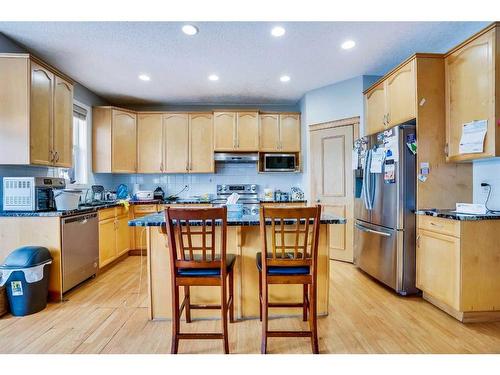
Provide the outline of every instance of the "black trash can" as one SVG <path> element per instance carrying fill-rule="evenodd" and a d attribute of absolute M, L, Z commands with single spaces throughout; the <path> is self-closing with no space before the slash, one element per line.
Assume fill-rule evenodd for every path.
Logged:
<path fill-rule="evenodd" d="M 43 310 L 47 304 L 49 276 L 50 274 L 50 265 L 53 261 L 48 248 L 37 246 L 26 246 L 15 250 L 8 255 L 4 262 L 0 267 L 0 285 L 5 285 L 12 315 L 17 316 L 22 316 L 32 314 Z"/>

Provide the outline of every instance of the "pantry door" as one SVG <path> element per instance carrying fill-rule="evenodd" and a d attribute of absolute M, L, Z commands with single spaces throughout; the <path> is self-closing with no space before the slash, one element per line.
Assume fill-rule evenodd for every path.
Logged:
<path fill-rule="evenodd" d="M 310 126 L 311 173 L 310 180 L 312 202 L 321 204 L 323 212 L 346 218 L 348 223 L 342 225 L 332 224 L 329 228 L 329 255 L 331 259 L 344 261 L 353 262 L 353 208 L 354 204 L 353 191 L 352 153 L 354 136 L 358 134 L 359 118 L 355 118 Z"/>

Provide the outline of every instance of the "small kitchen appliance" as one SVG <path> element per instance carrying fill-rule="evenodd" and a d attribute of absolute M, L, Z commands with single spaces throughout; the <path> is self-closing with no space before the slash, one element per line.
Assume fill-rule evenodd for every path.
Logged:
<path fill-rule="evenodd" d="M 154 191 L 153 194 L 153 198 L 156 200 L 164 200 L 165 193 L 161 187 L 157 187 Z"/>
<path fill-rule="evenodd" d="M 153 200 L 154 198 L 154 192 L 152 191 L 140 190 L 135 193 L 135 199 L 139 201 L 144 201 Z"/>
<path fill-rule="evenodd" d="M 91 187 L 92 195 L 91 197 L 92 201 L 101 201 L 105 200 L 105 190 L 103 186 L 101 185 L 92 185 Z"/>
<path fill-rule="evenodd" d="M 54 190 L 65 189 L 65 181 L 63 178 L 41 177 L 3 177 L 3 210 L 8 211 L 47 211 L 56 210 L 56 204 L 54 196 Z"/>
<path fill-rule="evenodd" d="M 296 172 L 297 168 L 296 154 L 287 154 L 265 153 L 264 156 L 264 172 Z"/>

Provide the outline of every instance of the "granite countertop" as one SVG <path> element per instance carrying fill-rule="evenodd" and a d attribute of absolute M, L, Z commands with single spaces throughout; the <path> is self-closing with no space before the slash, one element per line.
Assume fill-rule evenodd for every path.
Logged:
<path fill-rule="evenodd" d="M 448 209 L 425 209 L 415 211 L 415 214 L 420 215 L 424 215 L 443 218 L 448 219 L 462 221 L 467 221 L 490 220 L 500 220 L 500 213 L 475 214 L 457 213 L 456 211 Z"/>
<path fill-rule="evenodd" d="M 165 224 L 165 218 L 164 213 L 158 213 L 156 214 L 152 214 L 136 219 L 128 221 L 129 226 L 160 226 Z M 228 226 L 257 226 L 260 224 L 260 220 L 259 215 L 243 215 L 242 219 L 230 219 L 228 218 L 227 222 Z M 347 219 L 327 214 L 323 214 L 321 217 L 321 224 L 345 224 Z M 294 224 L 296 220 L 290 219 L 292 220 L 285 220 L 285 224 Z M 220 222 L 216 222 L 216 225 L 220 225 Z M 269 225 L 271 222 L 269 219 Z"/>
<path fill-rule="evenodd" d="M 272 199 L 270 200 L 263 199 L 259 199 L 260 203 L 305 203 L 308 201 L 306 200 L 287 200 L 285 201 Z"/>

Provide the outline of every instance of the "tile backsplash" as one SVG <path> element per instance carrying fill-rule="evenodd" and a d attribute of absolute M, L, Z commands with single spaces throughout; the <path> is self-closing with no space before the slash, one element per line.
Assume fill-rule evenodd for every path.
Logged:
<path fill-rule="evenodd" d="M 258 173 L 256 164 L 252 163 L 246 164 L 222 164 L 216 163 L 216 173 L 212 174 L 118 174 L 112 175 L 112 180 L 113 188 L 116 188 L 120 183 L 124 183 L 129 187 L 129 191 L 132 192 L 134 184 L 139 184 L 140 190 L 153 190 L 160 185 L 167 195 L 175 194 L 183 189 L 186 184 L 189 188 L 179 196 L 185 198 L 205 193 L 216 194 L 216 185 L 221 184 L 254 183 L 259 185 L 261 196 L 264 188 L 271 188 L 289 191 L 292 186 L 297 186 L 302 188 L 302 182 L 301 173 Z"/>

